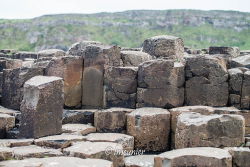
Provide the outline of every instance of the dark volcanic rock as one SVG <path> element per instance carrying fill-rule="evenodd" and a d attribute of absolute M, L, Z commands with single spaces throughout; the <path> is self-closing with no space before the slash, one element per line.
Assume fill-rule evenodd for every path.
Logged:
<path fill-rule="evenodd" d="M 137 74 L 138 68 L 136 67 L 111 67 L 106 70 L 105 75 L 105 107 L 118 107 L 131 108 L 135 108 L 136 106 L 136 102 L 137 82 Z"/>
<path fill-rule="evenodd" d="M 231 64 L 231 68 L 239 67 L 243 67 L 250 68 L 250 55 L 245 55 L 243 56 L 242 56 L 232 59 Z"/>
<path fill-rule="evenodd" d="M 238 57 L 240 55 L 240 51 L 238 47 L 209 47 L 209 54 L 227 54 L 232 56 L 233 57 Z"/>
<path fill-rule="evenodd" d="M 229 91 L 228 90 L 228 74 L 226 64 L 226 62 L 222 60 L 215 57 L 206 56 L 200 55 L 196 55 L 194 56 L 190 56 L 186 58 L 186 65 L 185 69 L 186 77 L 186 89 L 185 87 L 186 95 L 186 105 L 198 105 L 219 106 L 226 106 L 228 102 Z"/>
<path fill-rule="evenodd" d="M 19 110 L 20 108 L 20 104 L 22 100 L 23 96 L 23 86 L 26 81 L 35 76 L 39 75 L 43 75 L 43 70 L 40 68 L 20 68 L 16 69 L 8 69 L 4 70 L 3 75 L 3 81 L 2 100 L 2 105 L 8 108 Z"/>
<path fill-rule="evenodd" d="M 112 46 L 100 44 L 92 44 L 85 47 L 83 56 L 84 60 L 84 67 L 82 83 L 82 106 L 85 108 L 99 108 L 103 107 L 103 96 L 104 84 L 103 86 L 104 78 L 104 71 L 110 66 L 119 66 L 120 64 L 120 48 L 116 46 Z"/>
<path fill-rule="evenodd" d="M 21 115 L 20 136 L 27 138 L 37 138 L 50 135 L 55 135 L 61 133 L 62 125 L 62 120 L 63 104 L 64 100 L 63 95 L 63 83 L 62 79 L 58 77 L 54 77 L 36 76 L 27 81 L 24 86 L 24 95 L 23 100 L 21 106 Z"/>
<path fill-rule="evenodd" d="M 184 101 L 184 84 L 185 80 L 184 71 L 184 65 L 181 63 L 176 63 L 172 60 L 157 59 L 142 63 L 139 67 L 138 72 L 138 78 L 137 101 L 137 107 L 158 107 L 171 108 L 183 105 Z"/>
<path fill-rule="evenodd" d="M 145 40 L 143 44 L 143 51 L 150 54 L 150 55 L 155 57 L 158 58 L 166 58 L 178 60 L 182 60 L 184 53 L 184 46 L 183 41 L 181 38 L 173 36 L 161 35 L 163 36 L 156 36 Z"/>
<path fill-rule="evenodd" d="M 87 110 L 64 110 L 63 112 L 63 116 L 62 123 L 64 124 L 73 123 L 88 124 L 92 124 L 93 126 L 94 122 L 94 113 L 98 110 L 91 110 L 85 109 Z"/>

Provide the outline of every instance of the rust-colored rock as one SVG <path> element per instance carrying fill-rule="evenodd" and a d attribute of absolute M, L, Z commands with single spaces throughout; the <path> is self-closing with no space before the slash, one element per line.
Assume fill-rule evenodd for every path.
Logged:
<path fill-rule="evenodd" d="M 103 92 L 104 90 L 104 71 L 110 66 L 119 66 L 120 64 L 120 48 L 116 46 L 111 46 L 100 44 L 90 44 L 85 46 L 83 52 L 84 63 L 84 67 L 82 83 L 82 106 L 85 108 L 99 108 L 104 106 Z"/>
<path fill-rule="evenodd" d="M 83 59 L 82 57 L 70 56 L 63 56 L 65 57 L 56 58 L 52 59 L 48 65 L 45 71 L 45 75 L 50 76 L 55 76 L 63 78 L 64 82 L 64 105 L 68 107 L 81 107 L 82 89 L 82 79 L 83 63 Z"/>

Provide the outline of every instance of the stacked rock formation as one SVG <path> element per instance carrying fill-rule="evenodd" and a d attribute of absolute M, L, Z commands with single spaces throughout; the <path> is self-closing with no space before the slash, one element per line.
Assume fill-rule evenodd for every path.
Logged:
<path fill-rule="evenodd" d="M 143 43 L 142 48 L 121 48 L 117 46 L 107 45 L 94 41 L 83 41 L 75 44 L 66 52 L 55 49 L 41 51 L 37 53 L 29 52 L 20 52 L 12 50 L 0 50 L 0 108 L 0 166 L 65 166 L 144 167 L 148 166 L 163 167 L 197 166 L 202 167 L 250 167 L 250 73 L 249 52 L 241 52 L 237 47 L 212 47 L 200 50 L 195 50 L 185 47 L 182 39 L 178 37 L 162 35 L 146 39 Z"/>

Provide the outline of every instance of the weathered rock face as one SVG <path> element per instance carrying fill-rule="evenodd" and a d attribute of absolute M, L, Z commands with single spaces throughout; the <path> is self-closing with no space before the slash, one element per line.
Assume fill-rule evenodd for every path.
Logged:
<path fill-rule="evenodd" d="M 237 67 L 241 67 L 250 68 L 250 54 L 248 55 L 242 56 L 232 59 L 231 63 L 231 67 L 233 68 Z"/>
<path fill-rule="evenodd" d="M 23 96 L 23 86 L 26 81 L 35 76 L 39 75 L 43 75 L 43 70 L 39 68 L 19 68 L 17 69 L 7 69 L 3 71 L 3 81 L 2 100 L 2 105 L 8 108 L 19 110 L 20 108 L 20 104 L 22 100 Z"/>
<path fill-rule="evenodd" d="M 13 150 L 11 148 L 5 147 L 0 147 L 0 161 L 7 160 L 11 159 L 13 156 Z"/>
<path fill-rule="evenodd" d="M 2 90 L 3 80 L 3 72 L 0 72 L 0 96 L 2 94 Z"/>
<path fill-rule="evenodd" d="M 82 57 L 74 56 L 64 56 L 64 57 L 52 59 L 48 65 L 48 66 L 45 71 L 45 75 L 50 76 L 55 76 L 63 78 L 64 82 L 64 97 L 65 103 L 64 101 L 65 106 L 70 107 L 81 107 L 82 89 L 82 79 L 83 63 L 83 59 Z"/>
<path fill-rule="evenodd" d="M 209 115 L 214 113 L 214 111 L 213 107 L 205 106 L 183 106 L 185 107 L 180 107 L 174 108 L 169 110 L 171 115 L 171 148 L 175 148 L 175 138 L 177 123 L 178 116 L 183 113 L 187 112 L 191 112 L 200 113 L 205 115 Z"/>
<path fill-rule="evenodd" d="M 186 98 L 185 100 L 187 105 L 196 105 L 219 106 L 226 106 L 228 102 L 228 98 L 229 94 L 228 89 L 228 74 L 225 62 L 217 58 L 213 57 L 198 55 L 193 56 L 186 57 L 186 65 L 185 69 L 186 75 L 186 85 L 185 89 L 186 93 Z"/>
<path fill-rule="evenodd" d="M 61 135 L 56 135 L 44 137 L 37 139 L 34 141 L 36 145 L 43 147 L 49 147 L 54 148 L 56 149 L 69 147 L 73 142 L 82 141 L 86 140 L 84 136 L 77 135 L 63 134 Z"/>
<path fill-rule="evenodd" d="M 75 124 L 73 123 L 86 124 L 92 124 L 93 126 L 94 122 L 94 113 L 98 110 L 93 110 L 89 109 L 91 110 L 85 109 L 87 110 L 64 110 L 63 112 L 63 116 L 62 123 L 65 124 L 71 123 Z"/>
<path fill-rule="evenodd" d="M 250 70 L 245 72 L 244 73 L 242 87 L 241 103 L 241 108 L 244 109 L 250 109 Z"/>
<path fill-rule="evenodd" d="M 4 140 L 0 140 L 0 146 L 3 147 L 19 147 L 32 145 L 34 141 L 33 139 L 2 139 Z"/>
<path fill-rule="evenodd" d="M 43 50 L 38 52 L 38 59 L 42 58 L 46 57 L 44 58 L 49 57 L 60 57 L 65 56 L 65 52 L 63 50 L 57 49 L 49 49 L 47 50 Z"/>
<path fill-rule="evenodd" d="M 111 142 L 118 143 L 122 145 L 124 150 L 134 150 L 134 138 L 135 137 L 124 134 L 116 133 L 91 133 L 86 136 L 86 140 L 88 141 L 95 142 Z"/>
<path fill-rule="evenodd" d="M 203 115 L 196 113 L 191 112 L 189 113 L 182 113 L 178 118 L 175 136 L 175 148 L 202 147 L 213 147 L 230 146 L 234 147 L 235 146 L 239 146 L 244 143 L 245 127 L 244 118 L 239 115 L 215 115 L 217 114 L 209 115 Z"/>
<path fill-rule="evenodd" d="M 235 69 L 230 69 L 228 70 L 229 76 L 229 94 L 230 92 L 229 99 L 229 104 L 238 108 L 241 108 L 241 96 L 242 92 L 243 76 L 243 72 L 238 68 L 233 68 Z"/>
<path fill-rule="evenodd" d="M 234 107 L 219 107 L 201 106 L 186 106 L 182 107 L 179 107 L 171 109 L 170 108 L 171 118 L 171 140 L 172 148 L 174 148 L 175 134 L 176 129 L 177 121 L 178 116 L 182 113 L 188 112 L 192 112 L 199 113 L 203 115 L 220 114 L 234 114 L 241 115 L 244 117 L 245 121 L 245 135 L 250 134 L 250 111 L 248 110 L 240 110 Z"/>
<path fill-rule="evenodd" d="M 63 133 L 67 133 L 79 135 L 87 135 L 87 134 L 96 132 L 96 128 L 90 125 L 86 124 L 64 124 L 62 127 L 62 131 Z"/>
<path fill-rule="evenodd" d="M 152 59 L 152 56 L 146 53 L 139 51 L 121 51 L 121 56 L 122 62 L 124 67 L 129 66 L 131 66 L 138 67 L 140 63 L 142 63 L 146 61 L 148 61 Z"/>
<path fill-rule="evenodd" d="M 182 38 L 171 36 L 162 35 L 164 36 L 156 36 L 145 40 L 143 44 L 143 51 L 149 54 L 154 57 L 159 58 L 168 58 L 173 59 L 180 60 L 183 58 L 184 52 L 184 46 Z"/>
<path fill-rule="evenodd" d="M 72 45 L 67 52 L 68 55 L 78 56 L 82 56 L 84 55 L 84 51 L 88 45 L 92 45 L 101 44 L 100 42 L 96 41 L 80 41 L 82 42 L 78 42 Z"/>
<path fill-rule="evenodd" d="M 5 69 L 13 69 L 22 67 L 22 62 L 23 64 L 22 60 L 15 59 L 1 58 L 0 61 L 0 72 L 1 72 Z"/>
<path fill-rule="evenodd" d="M 158 107 L 171 108 L 183 105 L 184 101 L 184 84 L 185 80 L 184 73 L 184 67 L 181 63 L 176 63 L 172 60 L 156 59 L 158 60 L 153 60 L 142 63 L 139 67 L 138 72 L 138 78 L 137 101 L 137 107 Z"/>
<path fill-rule="evenodd" d="M 22 67 L 26 68 L 30 68 L 34 66 L 33 65 L 35 61 L 35 59 L 25 59 L 22 63 Z"/>
<path fill-rule="evenodd" d="M 238 47 L 209 47 L 209 54 L 227 54 L 233 57 L 238 57 L 240 55 L 240 51 Z"/>
<path fill-rule="evenodd" d="M 19 59 L 23 60 L 27 58 L 37 59 L 38 57 L 37 53 L 33 52 L 29 52 L 21 51 L 19 52 L 17 52 L 12 55 L 12 58 L 15 59 Z"/>
<path fill-rule="evenodd" d="M 6 136 L 6 131 L 7 131 L 14 127 L 15 125 L 15 117 L 13 116 L 11 116 L 7 114 L 2 114 L 1 112 L 0 117 L 0 138 L 5 138 Z"/>
<path fill-rule="evenodd" d="M 137 155 L 135 156 L 129 156 L 125 158 L 125 167 L 153 167 L 154 165 L 154 155 Z"/>
<path fill-rule="evenodd" d="M 230 105 L 234 106 L 240 109 L 250 109 L 250 96 L 249 98 L 250 90 L 250 70 L 246 68 L 235 68 L 227 70 L 229 71 L 229 93 L 230 91 L 229 101 Z"/>
<path fill-rule="evenodd" d="M 169 142 L 168 142 L 170 130 L 170 114 L 168 110 L 157 108 L 141 108 L 135 110 L 129 114 L 127 116 L 127 134 L 134 136 L 135 140 L 135 149 L 139 149 L 147 151 L 163 151 L 167 149 L 168 147 Z"/>
<path fill-rule="evenodd" d="M 239 113 L 239 115 L 242 115 L 245 119 L 245 134 L 249 136 L 250 134 L 250 110 L 241 110 Z"/>
<path fill-rule="evenodd" d="M 114 167 L 120 167 L 124 166 L 124 156 L 121 154 L 116 154 L 116 151 L 124 149 L 122 147 L 122 145 L 116 143 L 106 142 L 77 142 L 72 145 L 72 146 L 65 149 L 64 150 L 63 152 L 68 155 L 81 158 L 86 158 L 103 159 L 108 160 L 113 162 Z"/>
<path fill-rule="evenodd" d="M 249 160 L 250 154 L 250 149 L 246 147 L 228 147 L 224 149 L 230 152 L 229 153 L 232 155 L 233 161 L 233 167 L 248 167 L 250 163 L 250 158 Z"/>
<path fill-rule="evenodd" d="M 15 166 L 24 167 L 30 166 L 35 167 L 49 167 L 53 166 L 58 167 L 72 167 L 81 166 L 96 167 L 94 166 L 103 167 L 113 167 L 112 162 L 106 160 L 96 159 L 84 159 L 73 157 L 51 157 L 47 158 L 30 158 L 23 160 L 12 160 L 0 162 L 0 166 L 7 167 L 17 167 Z"/>
<path fill-rule="evenodd" d="M 99 110 L 95 112 L 94 121 L 95 127 L 97 128 L 97 132 L 109 132 L 118 133 L 125 132 L 126 128 L 126 117 L 127 109 L 119 108 L 109 108 L 111 109 L 103 110 Z"/>
<path fill-rule="evenodd" d="M 190 148 L 180 149 L 174 150 L 160 154 L 155 156 L 154 162 L 154 166 L 157 167 L 166 167 L 164 166 L 173 167 L 191 166 L 204 167 L 212 166 L 215 167 L 232 167 L 232 158 L 228 151 L 222 149 L 207 147 L 198 147 L 196 148 Z"/>
<path fill-rule="evenodd" d="M 61 133 L 62 123 L 63 101 L 64 101 L 63 92 L 63 83 L 62 79 L 58 77 L 54 77 L 36 76 L 25 82 L 24 89 L 24 95 L 23 100 L 21 106 L 21 115 L 20 136 L 28 138 L 37 138 L 45 136 L 58 134 Z"/>
<path fill-rule="evenodd" d="M 138 68 L 136 67 L 114 67 L 112 66 L 107 69 L 105 73 L 105 99 L 104 97 L 106 107 L 116 107 L 135 108 L 136 106 L 136 102 L 137 82 L 137 72 Z"/>
<path fill-rule="evenodd" d="M 13 149 L 14 158 L 17 159 L 34 158 L 38 158 L 51 157 L 60 156 L 64 155 L 59 151 L 54 149 L 48 149 L 40 147 L 33 145 L 29 145 L 31 146 L 15 147 L 11 148 Z"/>
<path fill-rule="evenodd" d="M 85 108 L 98 108 L 103 107 L 104 103 L 103 101 L 104 79 L 104 75 L 105 69 L 106 69 L 110 66 L 119 66 L 120 64 L 120 48 L 116 46 L 109 46 L 101 44 L 92 44 L 87 46 L 86 47 L 83 54 L 84 62 L 84 67 L 82 83 L 82 106 Z"/>

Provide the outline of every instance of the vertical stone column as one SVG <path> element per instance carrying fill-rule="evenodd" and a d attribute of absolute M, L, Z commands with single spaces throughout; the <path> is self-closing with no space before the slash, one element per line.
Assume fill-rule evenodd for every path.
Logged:
<path fill-rule="evenodd" d="M 229 93 L 228 78 L 228 73 L 226 63 L 222 60 L 218 58 L 209 56 L 199 55 L 194 55 L 186 58 L 185 74 L 186 76 L 185 92 L 186 102 L 187 105 L 196 105 L 219 106 L 227 106 L 228 102 Z"/>
<path fill-rule="evenodd" d="M 137 74 L 138 68 L 136 67 L 110 67 L 106 70 L 105 77 L 105 107 L 116 107 L 135 108 L 136 106 L 136 102 L 137 82 Z"/>
<path fill-rule="evenodd" d="M 84 66 L 82 82 L 82 104 L 83 108 L 102 108 L 104 105 L 104 101 L 103 97 L 104 91 L 104 74 L 106 69 L 110 66 L 119 66 L 120 64 L 120 48 L 116 46 L 111 46 L 100 44 L 89 44 L 85 49 L 83 54 L 84 60 Z"/>
<path fill-rule="evenodd" d="M 45 70 L 45 75 L 50 76 L 55 76 L 63 78 L 64 82 L 64 105 L 68 107 L 81 107 L 82 89 L 82 80 L 83 62 L 83 58 L 78 56 L 63 56 L 65 57 L 56 58 L 52 59 Z"/>
<path fill-rule="evenodd" d="M 242 89 L 241 104 L 241 108 L 244 109 L 250 109 L 250 70 L 244 72 L 243 80 Z"/>
<path fill-rule="evenodd" d="M 174 60 L 157 59 L 142 63 L 139 67 L 138 72 L 138 77 L 137 100 L 137 107 L 154 107 L 171 108 L 175 107 L 182 106 L 184 102 L 184 85 L 185 81 L 184 72 L 184 64 L 174 62 Z"/>
<path fill-rule="evenodd" d="M 63 82 L 62 78 L 56 77 L 36 76 L 27 81 L 24 86 L 24 95 L 23 100 L 21 106 L 21 116 L 20 135 L 21 137 L 30 138 L 37 138 L 45 136 L 54 135 L 61 133 L 62 125 L 62 118 L 64 98 L 63 95 Z"/>

